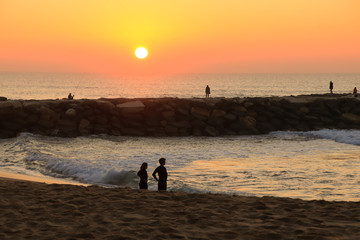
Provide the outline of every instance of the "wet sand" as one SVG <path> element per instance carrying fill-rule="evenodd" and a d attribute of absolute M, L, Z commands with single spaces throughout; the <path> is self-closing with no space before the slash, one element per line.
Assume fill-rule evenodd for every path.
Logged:
<path fill-rule="evenodd" d="M 0 178 L 0 239 L 195 239 L 296 239 L 359 239 L 360 233 L 360 202 L 345 202 L 305 201 L 296 199 L 268 197 L 259 198 L 216 194 L 193 194 L 181 192 L 162 192 L 117 188 L 107 188 L 96 186 L 81 186 L 65 184 L 49 184 L 18 179 Z"/>

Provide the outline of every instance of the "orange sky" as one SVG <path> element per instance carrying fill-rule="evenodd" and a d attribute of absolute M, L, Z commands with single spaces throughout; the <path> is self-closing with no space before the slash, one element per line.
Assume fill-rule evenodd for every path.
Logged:
<path fill-rule="evenodd" d="M 71 0 L 56 1 L 34 0 L 0 0 L 0 71 L 69 71 L 96 72 L 114 74 L 133 74 L 137 75 L 224 72 L 360 72 L 360 1 L 356 0 L 220 0 L 139 0 L 133 1 L 105 0 Z M 149 52 L 148 58 L 141 60 L 135 58 L 134 52 L 137 46 L 145 46 Z"/>

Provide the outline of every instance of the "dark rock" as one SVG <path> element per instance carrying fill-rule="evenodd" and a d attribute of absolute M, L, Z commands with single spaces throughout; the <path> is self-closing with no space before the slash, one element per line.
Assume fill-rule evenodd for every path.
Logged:
<path fill-rule="evenodd" d="M 136 136 L 143 136 L 145 135 L 144 131 L 143 131 L 139 129 L 129 128 L 124 128 L 120 131 L 125 135 Z"/>
<path fill-rule="evenodd" d="M 106 115 L 97 115 L 94 120 L 94 123 L 101 125 L 107 125 L 108 123 L 108 119 Z"/>
<path fill-rule="evenodd" d="M 285 110 L 280 107 L 276 106 L 271 106 L 267 109 L 270 111 L 276 116 L 281 117 L 285 115 L 286 114 Z"/>
<path fill-rule="evenodd" d="M 130 121 L 137 122 L 141 122 L 143 120 L 143 116 L 141 114 L 137 113 L 132 113 L 134 114 L 127 114 L 122 116 L 121 119 L 124 122 L 132 122 Z"/>
<path fill-rule="evenodd" d="M 247 110 L 247 116 L 251 116 L 250 117 L 256 118 L 258 114 L 257 113 L 257 112 L 253 110 L 249 110 L 248 112 Z"/>
<path fill-rule="evenodd" d="M 159 127 L 161 125 L 159 120 L 147 118 L 147 120 L 146 118 L 144 122 L 147 126 L 154 127 Z"/>
<path fill-rule="evenodd" d="M 181 128 L 188 129 L 192 127 L 193 126 L 189 123 L 191 122 L 186 121 L 183 121 L 179 122 L 171 122 L 170 125 L 173 126 L 177 128 Z"/>
<path fill-rule="evenodd" d="M 255 103 L 247 101 L 243 103 L 244 107 L 247 109 L 255 105 L 253 104 Z"/>
<path fill-rule="evenodd" d="M 79 131 L 92 129 L 93 127 L 90 121 L 86 119 L 81 119 L 79 123 L 78 130 L 79 128 Z"/>
<path fill-rule="evenodd" d="M 308 114 L 309 112 L 309 108 L 304 106 L 303 106 L 299 108 L 299 112 L 302 114 Z"/>
<path fill-rule="evenodd" d="M 67 118 L 72 119 L 74 119 L 75 118 L 77 113 L 75 109 L 71 108 L 68 108 L 70 109 L 66 110 L 65 114 Z"/>
<path fill-rule="evenodd" d="M 4 102 L 0 101 L 0 111 L 2 112 L 6 112 L 12 110 L 14 108 L 12 103 L 9 101 Z"/>
<path fill-rule="evenodd" d="M 307 121 L 314 122 L 318 122 L 319 120 L 319 118 L 311 115 L 307 115 L 303 118 Z"/>
<path fill-rule="evenodd" d="M 208 126 L 204 129 L 204 131 L 207 135 L 215 137 L 220 135 L 220 132 L 216 129 L 214 127 Z"/>
<path fill-rule="evenodd" d="M 17 133 L 16 131 L 13 131 L 2 129 L 0 131 L 0 138 L 9 138 L 16 137 Z"/>
<path fill-rule="evenodd" d="M 239 119 L 240 123 L 248 129 L 252 129 L 256 128 L 256 123 L 257 123 L 255 118 L 248 116 L 244 117 L 240 117 Z"/>
<path fill-rule="evenodd" d="M 94 134 L 107 134 L 109 131 L 106 125 L 98 124 L 94 124 L 93 130 Z"/>
<path fill-rule="evenodd" d="M 179 137 L 180 136 L 190 136 L 190 134 L 189 129 L 186 129 L 182 128 L 178 130 Z"/>
<path fill-rule="evenodd" d="M 195 128 L 194 130 L 193 128 L 192 135 L 195 136 L 203 136 L 203 134 L 201 130 L 202 129 Z"/>
<path fill-rule="evenodd" d="M 120 104 L 116 105 L 116 106 L 121 112 L 126 114 L 127 113 L 139 113 L 143 111 L 144 111 L 145 106 L 142 102 L 137 100 L 138 101 L 133 101 Z"/>
<path fill-rule="evenodd" d="M 179 106 L 181 107 L 176 108 L 176 113 L 181 114 L 179 115 L 189 116 L 190 114 L 190 109 L 185 107 Z"/>
<path fill-rule="evenodd" d="M 237 116 L 231 113 L 229 113 L 225 115 L 224 114 L 223 118 L 229 121 L 235 121 L 237 118 Z"/>
<path fill-rule="evenodd" d="M 341 115 L 343 116 L 342 117 L 345 121 L 356 124 L 360 124 L 360 115 L 358 115 L 351 113 L 345 113 Z"/>
<path fill-rule="evenodd" d="M 195 120 L 191 121 L 191 126 L 194 128 L 204 128 L 208 125 L 206 123 L 200 120 Z"/>
<path fill-rule="evenodd" d="M 8 130 L 12 132 L 15 131 L 20 131 L 18 130 L 22 129 L 22 125 L 19 124 L 13 121 L 2 121 L 1 123 L 2 129 Z"/>
<path fill-rule="evenodd" d="M 77 130 L 77 129 L 73 127 L 63 126 L 58 128 L 58 136 L 67 137 L 76 137 L 78 135 Z"/>
<path fill-rule="evenodd" d="M 109 132 L 110 135 L 117 136 L 122 136 L 122 134 L 120 130 L 110 129 Z"/>
<path fill-rule="evenodd" d="M 41 106 L 42 106 L 40 102 L 36 101 L 27 101 L 23 103 L 23 104 L 25 111 L 30 112 L 28 113 L 33 113 L 38 112 Z"/>
<path fill-rule="evenodd" d="M 164 127 L 165 132 L 170 136 L 176 136 L 180 133 L 178 133 L 178 128 L 173 126 L 168 125 Z"/>
<path fill-rule="evenodd" d="M 207 122 L 209 125 L 216 126 L 223 126 L 223 125 L 225 121 L 221 118 L 218 118 L 213 117 L 209 118 Z"/>
<path fill-rule="evenodd" d="M 97 101 L 96 102 L 97 108 L 101 110 L 103 112 L 108 113 L 112 111 L 113 109 L 114 111 L 115 105 L 109 101 L 103 101 L 99 100 Z"/>
<path fill-rule="evenodd" d="M 220 109 L 214 109 L 211 114 L 211 117 L 214 118 L 218 118 L 222 117 L 227 114 L 226 111 L 224 111 Z"/>
<path fill-rule="evenodd" d="M 236 132 L 240 130 L 244 129 L 244 128 L 243 124 L 239 121 L 236 121 L 232 123 L 228 126 L 228 128 L 230 131 L 234 131 Z"/>
<path fill-rule="evenodd" d="M 201 119 L 206 119 L 210 117 L 210 115 L 211 111 L 207 109 L 198 107 L 192 107 L 191 110 L 191 114 L 195 117 Z"/>
<path fill-rule="evenodd" d="M 57 121 L 57 126 L 62 127 L 76 129 L 77 127 L 77 126 L 76 122 L 71 120 L 65 119 L 59 119 L 61 120 Z"/>
<path fill-rule="evenodd" d="M 287 112 L 285 116 L 288 118 L 292 119 L 296 119 L 297 120 L 301 118 L 297 115 L 291 112 Z"/>
<path fill-rule="evenodd" d="M 54 127 L 55 126 L 54 122 L 53 122 L 49 120 L 40 119 L 38 122 L 38 125 L 42 127 L 42 128 L 49 129 Z"/>
<path fill-rule="evenodd" d="M 264 134 L 267 133 L 274 131 L 280 128 L 275 128 L 274 126 L 267 122 L 262 122 L 258 124 L 257 128 L 259 131 L 259 132 Z"/>
<path fill-rule="evenodd" d="M 1 101 L 7 101 L 7 98 L 6 97 L 2 97 L 1 95 L 0 100 Z"/>
<path fill-rule="evenodd" d="M 46 121 L 50 121 L 52 122 L 58 119 L 59 115 L 51 109 L 47 107 L 43 106 L 42 106 L 39 108 L 40 120 Z"/>
<path fill-rule="evenodd" d="M 296 126 L 295 127 L 297 131 L 308 131 L 312 130 L 310 128 L 306 123 L 302 122 L 300 123 Z"/>
<path fill-rule="evenodd" d="M 167 110 L 169 111 L 165 111 L 161 113 L 163 117 L 163 118 L 168 119 L 173 119 L 175 116 L 175 111 L 173 110 Z"/>
<path fill-rule="evenodd" d="M 32 114 L 30 112 L 27 118 L 28 125 L 30 125 L 38 122 L 39 120 L 39 116 L 36 114 Z"/>
<path fill-rule="evenodd" d="M 146 135 L 150 136 L 161 137 L 167 136 L 167 135 L 164 130 L 163 128 L 147 128 L 146 131 Z"/>
<path fill-rule="evenodd" d="M 323 116 L 319 117 L 319 120 L 326 124 L 327 125 L 331 125 L 335 124 L 335 121 L 330 118 L 326 117 L 321 117 Z"/>

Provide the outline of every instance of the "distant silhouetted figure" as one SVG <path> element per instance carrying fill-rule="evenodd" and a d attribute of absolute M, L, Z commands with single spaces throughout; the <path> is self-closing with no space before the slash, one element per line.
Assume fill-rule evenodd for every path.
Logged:
<path fill-rule="evenodd" d="M 148 166 L 149 165 L 145 162 L 141 165 L 140 169 L 137 174 L 140 178 L 139 187 L 141 189 L 148 189 L 148 183 L 147 185 L 148 179 L 148 174 L 146 170 Z"/>
<path fill-rule="evenodd" d="M 334 82 L 330 81 L 330 87 L 329 85 L 330 91 L 331 95 L 333 92 L 333 83 Z"/>
<path fill-rule="evenodd" d="M 160 166 L 155 169 L 152 175 L 158 182 L 158 191 L 163 190 L 167 190 L 167 176 L 168 176 L 166 168 L 164 166 L 166 163 L 166 159 L 164 158 L 160 158 L 159 160 Z M 158 174 L 158 177 L 160 178 L 157 178 L 156 174 Z"/>
<path fill-rule="evenodd" d="M 74 96 L 75 95 L 71 95 L 71 93 L 69 93 L 68 98 L 68 100 L 73 100 Z"/>
<path fill-rule="evenodd" d="M 358 88 L 354 87 L 353 92 L 354 97 L 357 97 L 357 89 Z"/>
<path fill-rule="evenodd" d="M 210 94 L 210 88 L 207 84 L 205 91 L 207 99 L 208 98 Z"/>

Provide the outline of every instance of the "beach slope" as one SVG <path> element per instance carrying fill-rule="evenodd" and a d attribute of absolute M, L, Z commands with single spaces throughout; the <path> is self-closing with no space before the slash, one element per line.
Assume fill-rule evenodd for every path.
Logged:
<path fill-rule="evenodd" d="M 82 186 L 59 184 L 49 184 L 20 180 L 0 178 L 0 239 L 220 239 L 343 239 L 357 239 L 360 235 L 360 202 L 343 202 L 309 201 L 286 198 L 265 197 L 261 198 L 213 194 L 192 194 L 181 192 L 165 192 L 143 191 L 131 189 L 123 189 L 105 188 L 97 186 Z"/>

